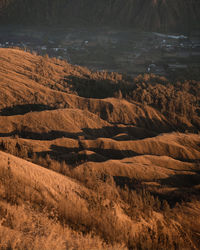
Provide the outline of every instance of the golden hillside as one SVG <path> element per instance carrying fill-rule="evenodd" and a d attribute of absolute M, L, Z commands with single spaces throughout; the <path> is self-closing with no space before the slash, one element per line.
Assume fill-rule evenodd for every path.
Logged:
<path fill-rule="evenodd" d="M 169 83 L 167 79 L 153 75 L 139 76 L 135 79 L 115 73 L 101 72 L 92 72 L 85 68 L 71 65 L 66 62 L 54 58 L 44 57 L 16 49 L 0 49 L 0 249 L 76 249 L 80 250 L 97 249 L 153 249 L 192 249 L 197 250 L 200 243 L 200 222 L 199 218 L 200 206 L 200 150 L 198 89 L 198 82 L 191 81 L 180 86 Z M 173 100 L 174 106 L 170 106 L 170 100 Z"/>

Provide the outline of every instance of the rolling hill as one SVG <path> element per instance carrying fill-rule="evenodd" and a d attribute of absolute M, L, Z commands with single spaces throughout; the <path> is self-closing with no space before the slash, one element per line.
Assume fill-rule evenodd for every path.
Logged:
<path fill-rule="evenodd" d="M 144 74 L 132 79 L 127 76 L 116 73 L 100 72 L 93 72 L 84 67 L 75 66 L 55 58 L 44 57 L 17 48 L 0 49 L 0 246 L 6 249 L 91 249 L 191 249 L 197 250 L 200 242 L 200 222 L 199 218 L 200 204 L 200 175 L 199 94 L 199 82 L 191 79 L 183 82 L 172 82 L 164 77 Z"/>

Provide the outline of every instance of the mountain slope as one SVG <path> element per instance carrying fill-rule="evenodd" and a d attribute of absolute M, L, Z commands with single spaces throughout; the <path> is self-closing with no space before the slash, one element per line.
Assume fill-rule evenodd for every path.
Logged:
<path fill-rule="evenodd" d="M 134 79 L 117 73 L 93 72 L 85 68 L 71 65 L 66 62 L 54 58 L 44 57 L 16 49 L 0 49 L 0 151 L 0 202 L 0 245 L 10 249 L 75 249 L 79 250 L 94 249 L 127 249 L 188 249 L 197 250 L 200 242 L 200 222 L 199 217 L 200 199 L 199 195 L 200 185 L 200 136 L 197 132 L 199 127 L 199 83 L 194 81 L 171 83 L 165 78 L 154 75 L 140 75 Z"/>
<path fill-rule="evenodd" d="M 0 78 L 1 82 L 0 103 L 1 115 L 14 115 L 23 114 L 32 111 L 48 110 L 61 108 L 77 108 L 82 110 L 86 110 L 99 116 L 108 122 L 120 124 L 129 124 L 162 132 L 171 131 L 175 129 L 183 131 L 187 129 L 191 131 L 198 130 L 200 126 L 199 111 L 199 82 L 195 81 L 186 81 L 180 87 L 180 82 L 174 83 L 170 83 L 167 79 L 153 75 L 138 76 L 133 80 L 121 75 L 117 73 L 99 72 L 92 72 L 85 68 L 71 65 L 66 62 L 58 60 L 54 58 L 43 57 L 16 49 L 0 49 Z M 91 98 L 84 98 L 89 96 Z"/>
<path fill-rule="evenodd" d="M 130 205 L 123 194 L 108 182 L 102 183 L 98 188 L 98 194 L 69 178 L 20 159 L 6 153 L 0 152 L 0 184 L 1 188 L 0 197 L 0 215 L 1 219 L 0 228 L 0 241 L 2 245 L 9 246 L 15 250 L 18 245 L 22 249 L 29 247 L 29 249 L 39 248 L 48 249 L 67 249 L 66 245 L 72 247 L 76 246 L 76 249 L 128 249 L 130 245 L 135 247 L 156 244 L 159 246 L 162 243 L 152 243 L 148 240 L 142 241 L 137 235 L 139 234 L 145 236 L 148 231 L 158 239 L 161 232 L 169 240 L 165 243 L 166 249 L 170 247 L 170 244 L 178 244 L 182 247 L 184 245 L 189 249 L 198 249 L 195 245 L 195 234 L 187 235 L 185 228 L 188 222 L 190 225 L 187 229 L 198 231 L 199 220 L 194 221 L 193 218 L 198 214 L 199 208 L 199 202 L 195 202 L 183 204 L 181 210 L 177 206 L 170 211 L 174 213 L 179 213 L 180 217 L 171 219 L 169 212 L 169 208 L 165 208 L 164 212 L 155 206 L 159 206 L 159 202 L 147 193 L 131 193 L 135 204 L 133 214 L 130 213 Z M 147 209 L 150 205 L 145 206 L 145 202 L 151 202 L 152 209 L 150 218 Z M 104 240 L 112 242 L 112 246 L 105 243 Z M 87 234 L 88 230 L 92 230 L 93 235 Z M 188 214 L 192 215 L 184 220 L 183 220 Z M 127 239 L 124 233 L 131 236 Z M 80 233 L 84 231 L 84 236 Z M 129 241 L 134 238 L 134 242 Z M 138 170 L 141 166 L 137 166 Z"/>
<path fill-rule="evenodd" d="M 65 107 L 70 108 L 77 108 L 82 110 L 86 110 L 97 115 L 111 123 L 128 124 L 155 129 L 160 129 L 163 131 L 169 130 L 173 126 L 159 111 L 147 106 L 143 106 L 138 103 L 134 102 L 131 103 L 125 100 L 119 100 L 112 98 L 103 99 L 83 98 L 73 94 L 67 94 L 71 91 L 68 88 L 69 83 L 63 83 L 62 80 L 67 75 L 84 77 L 85 72 L 84 68 L 76 67 L 63 62 L 63 63 L 58 64 L 51 59 L 44 59 L 26 52 L 13 49 L 0 49 L 1 52 L 0 57 L 1 62 L 0 71 L 0 77 L 1 83 L 0 87 L 1 91 L 1 99 L 0 101 L 1 115 L 25 113 L 31 111 L 44 109 L 44 110 L 61 108 Z M 38 68 L 42 65 L 41 60 L 46 64 L 42 69 L 46 72 L 41 74 Z M 72 83 L 72 85 L 76 85 L 76 78 Z M 54 75 L 49 75 L 49 72 L 54 72 Z M 116 85 L 114 81 L 111 85 Z M 8 59 L 12 57 L 12 61 Z"/>
<path fill-rule="evenodd" d="M 4 0 L 1 4 L 1 17 L 3 22 L 18 23 L 34 24 L 41 23 L 45 24 L 49 23 L 54 24 L 75 25 L 80 26 L 102 25 L 122 27 L 133 27 L 147 30 L 162 31 L 168 32 L 173 31 L 177 31 L 188 32 L 198 27 L 199 19 L 199 9 L 200 7 L 198 1 L 176 0 L 177 1 L 165 0 L 127 0 L 124 4 L 123 0 L 100 0 L 96 1 L 88 0 L 63 1 L 65 0 L 53 1 L 54 0 L 49 1 L 45 0 L 39 1 L 24 0 L 16 1 Z"/>
<path fill-rule="evenodd" d="M 79 233 L 67 226 L 63 227 L 58 218 L 58 213 L 67 210 L 68 216 L 74 211 L 73 217 L 81 215 L 76 213 L 87 213 L 88 201 L 82 197 L 92 196 L 92 192 L 88 190 L 84 187 L 71 179 L 39 166 L 0 151 L 0 201 L 0 244 L 4 246 L 9 246 L 13 249 L 21 248 L 38 249 L 66 249 L 66 245 L 69 247 L 81 249 L 114 249 L 118 248 L 123 249 L 127 249 L 119 244 L 112 246 L 107 245 L 104 241 L 97 236 L 92 236 L 89 234 L 83 235 Z"/>

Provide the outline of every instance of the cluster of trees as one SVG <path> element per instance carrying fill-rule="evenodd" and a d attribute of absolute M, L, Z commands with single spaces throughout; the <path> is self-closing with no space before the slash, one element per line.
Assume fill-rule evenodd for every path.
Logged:
<path fill-rule="evenodd" d="M 144 104 L 150 105 L 162 112 L 166 116 L 173 122 L 178 122 L 178 116 L 186 119 L 199 129 L 200 127 L 199 111 L 200 99 L 200 88 L 199 81 L 190 80 L 186 80 L 182 82 L 178 81 L 171 83 L 167 79 L 153 75 L 145 75 L 137 77 L 134 81 L 135 85 L 135 89 L 129 91 L 127 97 Z"/>
<path fill-rule="evenodd" d="M 80 77 L 68 77 L 63 81 L 63 85 L 68 86 L 68 90 L 77 95 L 90 98 L 105 98 L 110 97 L 123 98 L 129 101 L 135 101 L 145 105 L 150 105 L 158 110 L 172 122 L 175 126 L 180 128 L 180 130 L 188 130 L 186 123 L 183 127 L 180 127 L 180 120 L 186 119 L 185 123 L 190 122 L 198 131 L 200 128 L 200 120 L 199 116 L 200 110 L 200 86 L 199 81 L 195 80 L 169 80 L 164 77 L 152 74 L 148 74 L 140 75 L 133 79 L 116 73 L 101 72 L 97 73 L 90 73 Z"/>
<path fill-rule="evenodd" d="M 195 27 L 197 28 L 199 21 L 199 14 L 198 16 L 200 6 L 197 1 L 179 0 L 174 1 L 170 0 L 167 1 L 163 0 L 142 0 L 126 0 L 126 4 L 123 0 L 100 0 L 96 1 L 90 0 L 79 0 L 73 1 L 67 0 L 42 0 L 38 1 L 30 0 L 3 0 L 0 4 L 1 9 L 6 6 L 6 10 L 3 14 L 3 20 L 15 23 L 47 23 L 60 24 L 62 23 L 67 24 L 92 25 L 90 24 L 99 25 L 109 25 L 134 27 L 138 27 L 150 30 L 158 30 L 162 31 L 177 30 L 181 30 L 187 31 Z"/>

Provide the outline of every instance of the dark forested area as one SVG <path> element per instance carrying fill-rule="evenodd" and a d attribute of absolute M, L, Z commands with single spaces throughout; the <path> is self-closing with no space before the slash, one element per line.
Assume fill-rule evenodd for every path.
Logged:
<path fill-rule="evenodd" d="M 194 29 L 198 29 L 200 5 L 199 1 L 179 0 L 174 1 L 170 0 L 141 0 L 99 0 L 95 1 L 91 0 L 56 0 L 58 1 L 50 0 L 0 0 L 0 22 L 6 24 L 4 23 L 38 24 L 36 23 L 50 24 L 77 25 L 81 26 L 88 25 L 107 25 L 116 26 L 135 27 L 147 30 L 166 31 L 183 31 L 187 33 Z"/>

